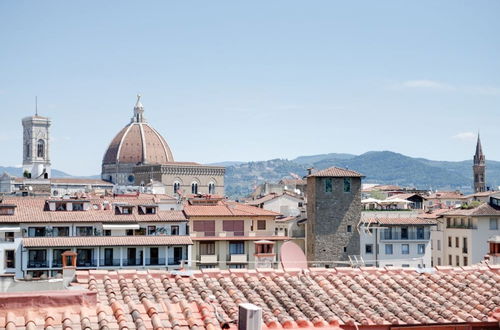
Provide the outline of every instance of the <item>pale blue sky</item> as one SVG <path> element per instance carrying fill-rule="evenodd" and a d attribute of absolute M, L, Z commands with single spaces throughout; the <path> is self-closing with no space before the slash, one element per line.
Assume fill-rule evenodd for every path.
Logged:
<path fill-rule="evenodd" d="M 372 150 L 391 150 L 409 155 L 440 160 L 462 160 L 471 158 L 474 151 L 474 133 L 480 129 L 486 158 L 500 160 L 500 20 L 500 1 L 432 1 L 79 1 L 0 1 L 0 61 L 1 165 L 19 165 L 22 160 L 21 118 L 34 112 L 34 97 L 38 94 L 40 114 L 53 118 L 52 167 L 77 175 L 99 174 L 102 155 L 113 136 L 130 120 L 137 92 L 142 94 L 146 117 L 167 140 L 177 160 L 207 163 L 226 160 L 260 160 L 330 152 L 361 153 Z"/>

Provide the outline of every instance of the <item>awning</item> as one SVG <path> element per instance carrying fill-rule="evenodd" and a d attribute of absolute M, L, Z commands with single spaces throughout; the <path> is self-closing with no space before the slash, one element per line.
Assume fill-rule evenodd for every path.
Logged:
<path fill-rule="evenodd" d="M 0 228 L 0 232 L 20 232 L 21 230 L 19 226 L 15 227 L 3 226 L 1 227 Z"/>
<path fill-rule="evenodd" d="M 137 230 L 140 229 L 140 225 L 138 224 L 103 224 L 103 229 L 106 230 L 122 230 L 133 229 Z"/>

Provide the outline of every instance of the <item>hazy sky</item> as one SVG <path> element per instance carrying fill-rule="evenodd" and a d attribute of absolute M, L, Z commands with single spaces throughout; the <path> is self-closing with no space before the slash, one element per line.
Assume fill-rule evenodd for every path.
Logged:
<path fill-rule="evenodd" d="M 99 174 L 103 154 L 114 135 L 130 120 L 137 93 L 142 93 L 146 119 L 167 139 L 176 160 L 206 163 L 227 160 L 261 160 L 331 152 L 361 153 L 372 150 L 387 150 L 438 160 L 470 160 L 474 151 L 475 133 L 480 130 L 487 159 L 500 159 L 500 1 L 230 1 L 85 1 L 0 1 L 0 133 L 1 165 L 20 165 L 22 161 L 22 117 L 34 113 L 34 97 L 38 95 L 39 113 L 52 118 L 52 167 L 77 175 Z"/>

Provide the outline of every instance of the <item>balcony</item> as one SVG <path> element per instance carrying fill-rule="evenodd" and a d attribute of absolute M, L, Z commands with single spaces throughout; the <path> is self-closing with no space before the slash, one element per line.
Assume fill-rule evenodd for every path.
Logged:
<path fill-rule="evenodd" d="M 180 265 L 181 261 L 181 259 L 172 258 L 168 258 L 168 265 Z"/>
<path fill-rule="evenodd" d="M 149 266 L 156 265 L 160 265 L 165 266 L 166 259 L 164 258 L 146 258 L 146 265 Z"/>
<path fill-rule="evenodd" d="M 426 232 L 418 234 L 415 232 L 410 232 L 406 235 L 402 235 L 401 232 L 390 232 L 383 231 L 381 234 L 380 239 L 383 240 L 429 240 L 430 238 L 430 232 Z"/>
<path fill-rule="evenodd" d="M 213 263 L 217 263 L 218 261 L 217 255 L 200 255 L 199 262 L 202 263 L 209 263 L 209 264 Z"/>
<path fill-rule="evenodd" d="M 100 259 L 99 265 L 102 267 L 107 267 L 120 266 L 120 259 Z"/>
<path fill-rule="evenodd" d="M 97 267 L 97 260 L 94 259 L 94 260 L 89 259 L 79 260 L 77 258 L 77 267 Z"/>
<path fill-rule="evenodd" d="M 228 256 L 228 262 L 235 263 L 244 263 L 248 262 L 248 258 L 246 254 L 232 254 Z"/>
<path fill-rule="evenodd" d="M 477 229 L 477 226 L 472 224 L 451 224 L 446 226 L 448 227 L 446 228 L 455 229 Z"/>
<path fill-rule="evenodd" d="M 142 266 L 143 264 L 143 260 L 140 258 L 126 258 L 128 259 L 123 259 L 123 266 Z"/>
<path fill-rule="evenodd" d="M 30 268 L 47 268 L 48 266 L 48 262 L 45 260 L 29 260 L 28 263 L 27 267 Z"/>
<path fill-rule="evenodd" d="M 193 237 L 270 237 L 274 236 L 281 237 L 285 237 L 284 232 L 280 232 L 276 233 L 273 231 L 248 231 L 242 232 L 240 231 L 236 232 L 223 231 L 219 232 L 191 232 L 190 236 Z"/>

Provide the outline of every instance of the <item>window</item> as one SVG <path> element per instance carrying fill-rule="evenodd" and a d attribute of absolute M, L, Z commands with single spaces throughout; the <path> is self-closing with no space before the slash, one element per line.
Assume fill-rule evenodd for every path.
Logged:
<path fill-rule="evenodd" d="M 16 208 L 12 207 L 0 207 L 0 215 L 14 215 L 14 209 Z"/>
<path fill-rule="evenodd" d="M 63 253 L 68 250 L 64 249 L 55 249 L 53 250 L 52 263 L 52 267 L 62 267 L 62 253 Z M 69 265 L 70 265 L 70 263 L 66 263 Z M 69 259 L 68 256 L 67 258 Z"/>
<path fill-rule="evenodd" d="M 343 191 L 346 192 L 351 192 L 351 178 L 344 178 L 343 181 Z"/>
<path fill-rule="evenodd" d="M 147 227 L 148 235 L 155 235 L 156 233 L 156 226 L 149 226 Z"/>
<path fill-rule="evenodd" d="M 417 253 L 420 254 L 425 254 L 425 244 L 418 244 L 417 247 Z"/>
<path fill-rule="evenodd" d="M 373 245 L 371 244 L 366 244 L 365 247 L 365 253 L 368 254 L 372 254 L 373 252 Z"/>
<path fill-rule="evenodd" d="M 420 226 L 418 227 L 417 228 L 417 239 L 424 239 L 424 227 Z"/>
<path fill-rule="evenodd" d="M 463 237 L 463 253 L 468 253 L 468 244 L 467 237 Z"/>
<path fill-rule="evenodd" d="M 111 230 L 104 230 L 104 236 L 111 236 Z"/>
<path fill-rule="evenodd" d="M 437 250 L 440 251 L 441 249 L 441 241 L 439 240 L 437 240 Z"/>
<path fill-rule="evenodd" d="M 346 253 L 347 251 L 347 247 L 343 247 L 343 252 Z"/>
<path fill-rule="evenodd" d="M 42 158 L 46 157 L 45 156 L 45 144 L 44 140 L 40 139 L 37 143 L 37 157 Z"/>
<path fill-rule="evenodd" d="M 449 255 L 448 258 L 448 265 L 452 266 L 452 255 Z"/>
<path fill-rule="evenodd" d="M 200 242 L 200 255 L 215 255 L 215 242 Z"/>
<path fill-rule="evenodd" d="M 208 185 L 208 193 L 211 194 L 215 194 L 215 183 L 211 182 Z"/>
<path fill-rule="evenodd" d="M 388 255 L 392 255 L 393 253 L 393 245 L 391 244 L 385 244 L 385 254 Z"/>
<path fill-rule="evenodd" d="M 459 237 L 455 237 L 455 247 L 458 248 L 459 248 L 460 244 L 459 243 Z"/>
<path fill-rule="evenodd" d="M 53 227 L 53 234 L 54 236 L 65 237 L 69 236 L 69 227 Z"/>
<path fill-rule="evenodd" d="M 5 232 L 5 241 L 8 242 L 14 242 L 15 236 L 14 232 Z"/>
<path fill-rule="evenodd" d="M 402 264 L 402 267 L 404 268 L 408 268 L 411 266 L 408 264 Z"/>
<path fill-rule="evenodd" d="M 203 232 L 205 236 L 215 236 L 215 221 L 213 220 L 195 220 L 197 221 L 193 221 L 193 231 L 198 232 Z"/>
<path fill-rule="evenodd" d="M 173 186 L 173 190 L 174 194 L 179 192 L 180 188 L 180 182 L 174 182 Z"/>
<path fill-rule="evenodd" d="M 437 265 L 440 266 L 441 266 L 441 259 L 439 256 L 437 259 Z"/>
<path fill-rule="evenodd" d="M 177 225 L 172 225 L 171 228 L 171 235 L 179 235 L 179 226 Z"/>
<path fill-rule="evenodd" d="M 44 227 L 29 227 L 28 230 L 28 236 L 31 237 L 41 237 L 46 236 L 46 228 Z"/>
<path fill-rule="evenodd" d="M 67 210 L 67 206 L 65 202 L 57 202 L 59 203 L 55 203 L 55 207 L 56 211 L 65 211 Z"/>
<path fill-rule="evenodd" d="M 347 228 L 347 232 L 352 232 L 352 225 L 348 225 Z"/>
<path fill-rule="evenodd" d="M 460 266 L 460 258 L 457 254 L 456 257 L 456 266 Z"/>
<path fill-rule="evenodd" d="M 244 234 L 244 220 L 224 220 L 223 223 L 223 231 L 231 233 L 235 236 L 243 236 Z"/>
<path fill-rule="evenodd" d="M 409 244 L 402 244 L 401 247 L 401 253 L 404 254 L 409 254 L 410 250 L 409 248 Z"/>
<path fill-rule="evenodd" d="M 451 219 L 450 218 L 446 218 L 447 228 L 450 228 L 451 226 Z"/>
<path fill-rule="evenodd" d="M 126 231 L 126 235 L 129 236 L 133 236 L 134 234 L 134 230 L 132 229 L 127 229 Z"/>
<path fill-rule="evenodd" d="M 47 267 L 46 255 L 47 251 L 45 250 L 29 250 L 28 257 L 28 267 L 38 268 L 43 267 Z"/>
<path fill-rule="evenodd" d="M 330 178 L 326 178 L 325 181 L 325 192 L 327 193 L 331 193 L 333 191 L 332 186 L 332 179 Z"/>
<path fill-rule="evenodd" d="M 243 254 L 245 253 L 244 248 L 244 242 L 230 242 L 229 245 L 229 254 Z"/>
<path fill-rule="evenodd" d="M 260 230 L 266 230 L 266 220 L 257 220 L 257 229 Z"/>
<path fill-rule="evenodd" d="M 498 219 L 496 218 L 490 218 L 489 221 L 489 229 L 492 230 L 498 230 Z"/>
<path fill-rule="evenodd" d="M 256 244 L 255 249 L 256 247 L 256 254 L 272 254 L 273 252 L 273 244 Z"/>
<path fill-rule="evenodd" d="M 463 259 L 463 266 L 468 266 L 468 257 L 464 256 Z"/>
<path fill-rule="evenodd" d="M 231 269 L 245 269 L 246 267 L 246 265 L 244 264 L 230 264 L 227 266 Z"/>
<path fill-rule="evenodd" d="M 30 158 L 31 156 L 31 144 L 27 143 L 29 144 L 26 144 L 26 158 Z"/>
<path fill-rule="evenodd" d="M 448 247 L 452 247 L 452 238 L 450 235 L 448 238 Z"/>
<path fill-rule="evenodd" d="M 191 185 L 191 193 L 194 194 L 198 194 L 198 183 L 194 182 Z"/>
<path fill-rule="evenodd" d="M 75 211 L 82 211 L 84 210 L 83 205 L 83 203 L 73 203 L 72 206 L 72 210 Z"/>
<path fill-rule="evenodd" d="M 408 239 L 408 227 L 402 227 L 401 230 L 401 239 Z"/>
<path fill-rule="evenodd" d="M 5 250 L 5 259 L 4 257 L 5 263 L 5 268 L 15 268 L 15 251 L 13 250 Z"/>
<path fill-rule="evenodd" d="M 76 236 L 93 236 L 93 227 L 89 226 L 86 226 L 82 227 L 76 227 Z"/>

